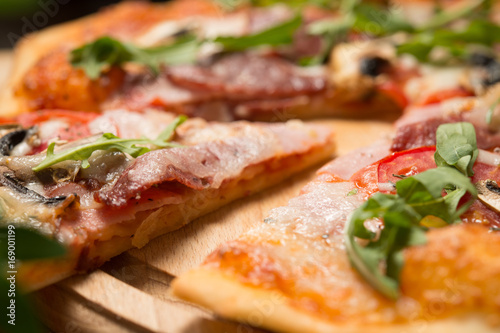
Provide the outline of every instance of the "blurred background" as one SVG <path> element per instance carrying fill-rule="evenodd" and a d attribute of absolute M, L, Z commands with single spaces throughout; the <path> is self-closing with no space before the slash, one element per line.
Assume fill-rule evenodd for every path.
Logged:
<path fill-rule="evenodd" d="M 0 0 L 0 48 L 12 48 L 20 37 L 27 33 L 42 29 L 48 26 L 77 18 L 95 12 L 100 8 L 107 5 L 119 2 L 119 0 Z"/>

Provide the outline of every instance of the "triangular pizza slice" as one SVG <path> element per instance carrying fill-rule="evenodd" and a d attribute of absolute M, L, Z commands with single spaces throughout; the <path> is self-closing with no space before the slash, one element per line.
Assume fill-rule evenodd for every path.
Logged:
<path fill-rule="evenodd" d="M 134 246 L 141 247 L 154 237 L 182 226 L 196 218 L 238 198 L 244 197 L 277 183 L 289 176 L 328 157 L 334 150 L 332 131 L 328 127 L 305 124 L 299 121 L 277 124 L 239 122 L 227 123 L 210 123 L 200 119 L 184 119 L 164 112 L 148 111 L 141 113 L 119 110 L 96 114 L 48 110 L 21 115 L 15 119 L 19 124 L 5 123 L 2 127 L 0 167 L 0 195 L 2 206 L 2 219 L 19 227 L 34 228 L 58 240 L 68 247 L 68 255 L 63 259 L 44 262 L 24 263 L 19 268 L 18 280 L 30 289 L 39 288 L 76 272 L 85 272 L 98 266 L 112 257 Z"/>

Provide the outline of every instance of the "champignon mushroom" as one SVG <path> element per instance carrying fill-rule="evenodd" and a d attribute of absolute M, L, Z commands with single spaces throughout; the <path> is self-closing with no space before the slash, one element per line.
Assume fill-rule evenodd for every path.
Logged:
<path fill-rule="evenodd" d="M 475 184 L 478 191 L 478 199 L 484 204 L 490 208 L 500 214 L 500 188 L 496 181 L 488 179 L 489 180 L 481 181 Z"/>

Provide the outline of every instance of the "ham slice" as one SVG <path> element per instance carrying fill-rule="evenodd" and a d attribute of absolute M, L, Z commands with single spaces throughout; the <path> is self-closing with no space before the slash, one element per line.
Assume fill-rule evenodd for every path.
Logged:
<path fill-rule="evenodd" d="M 226 99 L 230 100 L 275 98 L 280 97 L 287 97 L 317 93 L 325 89 L 326 85 L 326 78 L 320 75 L 316 76 L 308 76 L 301 72 L 299 67 L 285 60 L 275 57 L 269 57 L 243 53 L 235 53 L 223 57 L 210 64 L 210 66 L 190 65 L 171 67 L 166 72 L 169 79 L 178 86 L 189 89 L 220 94 Z"/>
<path fill-rule="evenodd" d="M 455 316 L 481 315 L 481 319 L 498 319 L 498 304 L 500 273 L 500 263 L 494 253 L 500 249 L 500 238 L 494 233 L 488 231 L 488 223 L 497 223 L 474 215 L 464 219 L 464 223 L 428 231 L 426 244 L 404 249 L 405 264 L 401 273 L 401 297 L 395 301 L 382 296 L 353 269 L 346 254 L 344 239 L 344 227 L 352 211 L 364 202 L 363 194 L 352 190 L 357 188 L 353 179 L 345 181 L 348 171 L 340 169 L 336 162 L 331 162 L 320 171 L 318 177 L 304 188 L 301 195 L 289 201 L 288 206 L 273 209 L 262 224 L 230 242 L 222 245 L 207 258 L 202 266 L 180 276 L 171 286 L 175 295 L 213 310 L 218 315 L 276 331 L 297 332 L 360 332 L 371 326 L 374 332 L 382 331 L 417 330 L 423 325 L 437 331 L 452 319 L 463 325 Z M 356 160 L 362 168 L 371 158 L 367 149 L 363 155 L 359 152 L 345 156 Z M 262 309 L 262 301 L 272 305 L 272 310 L 261 316 L 262 320 L 253 321 L 251 315 Z M 476 331 L 492 331 L 498 328 L 482 324 Z M 439 316 L 435 311 L 435 303 L 440 305 Z M 244 301 L 231 304 L 235 297 Z M 302 320 L 290 321 L 291 315 Z M 442 297 L 451 292 L 454 297 Z M 344 175 L 335 174 L 337 169 Z"/>
<path fill-rule="evenodd" d="M 105 187 L 98 193 L 98 199 L 108 205 L 118 207 L 126 205 L 128 201 L 151 187 L 165 182 L 174 181 L 196 190 L 200 190 L 208 188 L 219 188 L 223 182 L 239 175 L 244 168 L 284 155 L 303 153 L 309 150 L 312 142 L 328 142 L 329 132 L 326 128 L 318 127 L 313 129 L 292 121 L 287 124 L 263 124 L 255 125 L 244 122 L 239 122 L 220 126 L 214 125 L 204 129 L 194 126 L 181 135 L 181 142 L 188 144 L 188 147 L 157 150 L 146 154 L 136 159 L 134 163 L 126 170 L 111 187 Z M 191 137 L 191 139 L 182 141 L 182 136 Z"/>

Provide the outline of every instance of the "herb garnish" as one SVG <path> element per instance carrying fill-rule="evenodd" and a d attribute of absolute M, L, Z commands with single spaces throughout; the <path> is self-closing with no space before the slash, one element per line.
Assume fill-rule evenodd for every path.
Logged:
<path fill-rule="evenodd" d="M 286 21 L 254 34 L 237 37 L 218 37 L 213 40 L 199 40 L 193 35 L 182 36 L 171 44 L 147 48 L 139 48 L 129 43 L 125 43 L 106 36 L 84 45 L 71 52 L 71 64 L 76 67 L 82 68 L 88 77 L 94 80 L 98 78 L 103 71 L 112 66 L 120 66 L 128 62 L 144 65 L 151 69 L 154 74 L 158 74 L 161 64 L 170 65 L 186 64 L 195 62 L 200 46 L 206 42 L 214 42 L 222 46 L 225 51 L 242 51 L 247 49 L 265 45 L 275 46 L 289 44 L 293 41 L 293 35 L 302 23 L 302 16 L 298 15 Z"/>
<path fill-rule="evenodd" d="M 171 44 L 148 48 L 140 48 L 128 43 L 123 43 L 110 37 L 105 36 L 72 51 L 71 54 L 71 65 L 82 68 L 90 79 L 97 79 L 103 70 L 112 66 L 119 66 L 128 62 L 136 63 L 145 65 L 151 69 L 154 73 L 158 73 L 161 64 L 172 65 L 190 63 L 195 60 L 199 46 L 199 43 L 194 36 L 185 36 L 178 39 Z"/>
<path fill-rule="evenodd" d="M 472 168 L 477 158 L 479 151 L 477 147 L 475 130 L 472 123 L 464 123 L 445 124 L 441 125 L 436 133 L 436 146 L 435 161 L 437 166 L 448 166 L 456 168 L 459 171 L 466 176 L 470 177 L 474 175 Z"/>
<path fill-rule="evenodd" d="M 359 189 L 355 188 L 353 189 L 346 194 L 346 196 L 352 196 L 357 194 L 358 192 L 358 190 Z"/>
<path fill-rule="evenodd" d="M 54 153 L 55 143 L 51 143 L 47 149 L 47 156 L 40 164 L 33 168 L 33 171 L 37 172 L 60 162 L 69 160 L 82 161 L 81 166 L 84 169 L 89 167 L 88 160 L 94 151 L 101 150 L 107 150 L 114 149 L 126 153 L 135 158 L 152 150 L 147 147 L 137 145 L 153 145 L 160 148 L 165 148 L 178 147 L 179 145 L 169 142 L 173 136 L 176 128 L 184 122 L 188 118 L 185 116 L 179 116 L 162 131 L 156 139 L 152 140 L 144 137 L 139 139 L 123 139 L 116 136 L 111 133 L 106 133 L 94 142 L 66 150 L 59 153 Z"/>
<path fill-rule="evenodd" d="M 338 18 L 321 20 L 311 24 L 309 28 L 309 34 L 322 36 L 325 44 L 330 48 L 339 41 L 346 40 L 350 31 L 378 37 L 389 36 L 396 33 L 405 32 L 406 36 L 405 40 L 395 44 L 398 54 L 410 54 L 416 57 L 420 62 L 438 62 L 443 63 L 453 59 L 463 61 L 467 61 L 474 49 L 479 45 L 490 48 L 496 43 L 500 42 L 500 27 L 489 21 L 487 15 L 489 11 L 481 9 L 481 5 L 487 8 L 487 1 L 483 0 L 476 1 L 463 5 L 456 9 L 438 12 L 429 22 L 422 26 L 413 25 L 403 18 L 397 7 L 390 7 L 374 4 L 361 3 L 357 0 L 342 0 L 340 7 L 342 15 Z M 463 30 L 450 29 L 446 26 L 466 17 L 472 18 Z M 433 59 L 432 50 L 439 48 L 447 52 L 444 59 Z"/>
<path fill-rule="evenodd" d="M 472 53 L 476 51 L 479 44 L 483 47 L 490 48 L 496 43 L 500 42 L 500 27 L 484 19 L 471 20 L 463 30 L 455 30 L 444 28 L 429 30 L 423 30 L 410 35 L 409 40 L 402 44 L 398 45 L 398 54 L 409 53 L 416 57 L 419 61 L 428 62 L 439 62 L 444 63 L 453 59 L 465 62 L 469 59 Z M 436 48 L 440 48 L 447 53 L 443 58 L 434 60 L 432 57 L 432 51 Z"/>
<path fill-rule="evenodd" d="M 36 232 L 29 229 L 22 228 L 13 225 L 0 227 L 0 267 L 3 273 L 0 276 L 0 302 L 6 306 L 10 306 L 10 301 L 15 298 L 15 327 L 7 322 L 12 319 L 7 315 L 0 323 L 0 328 L 6 332 L 42 332 L 42 327 L 33 312 L 33 307 L 28 297 L 20 290 L 20 286 L 16 284 L 15 297 L 9 295 L 11 288 L 10 282 L 4 274 L 9 271 L 16 271 L 17 267 L 9 262 L 13 258 L 9 258 L 8 247 L 9 234 L 12 236 L 15 232 L 15 248 L 14 252 L 15 260 L 27 261 L 60 257 L 66 254 L 66 248 L 55 240 L 47 238 Z"/>
<path fill-rule="evenodd" d="M 500 98 L 498 98 L 488 109 L 486 116 L 486 123 L 489 124 L 491 123 L 493 116 L 494 112 L 496 108 L 500 103 Z"/>
<path fill-rule="evenodd" d="M 213 41 L 222 45 L 226 51 L 240 51 L 263 45 L 275 46 L 279 45 L 290 44 L 293 40 L 293 33 L 302 25 L 302 17 L 298 15 L 291 19 L 282 23 L 255 34 L 238 37 L 218 37 Z"/>
<path fill-rule="evenodd" d="M 300 65 L 317 65 L 325 62 L 334 46 L 347 39 L 350 32 L 359 33 L 377 37 L 388 36 L 405 31 L 406 37 L 395 43 L 398 54 L 411 54 L 421 62 L 444 63 L 452 60 L 467 61 L 472 53 L 476 52 L 478 45 L 491 50 L 493 45 L 500 42 L 500 27 L 488 20 L 488 0 L 478 0 L 447 11 L 437 9 L 437 14 L 423 26 L 414 26 L 404 19 L 397 7 L 380 5 L 375 3 L 363 3 L 359 0 L 342 0 L 338 1 L 316 0 L 294 0 L 286 3 L 292 7 L 301 7 L 307 5 L 313 5 L 340 10 L 339 17 L 316 21 L 308 26 L 308 34 L 322 36 L 323 44 L 321 52 L 317 55 L 299 60 Z M 236 37 L 218 37 L 213 40 L 200 40 L 192 35 L 181 37 L 170 44 L 149 48 L 140 48 L 128 43 L 124 43 L 109 37 L 103 37 L 72 51 L 71 62 L 74 66 L 83 68 L 90 79 L 97 79 L 102 71 L 112 66 L 119 66 L 129 62 L 145 65 L 157 75 L 161 64 L 172 65 L 195 62 L 199 48 L 204 42 L 216 42 L 226 51 L 241 51 L 264 45 L 277 46 L 291 43 L 295 32 L 302 23 L 301 16 L 296 16 L 289 20 L 255 34 Z M 226 8 L 235 8 L 246 2 L 256 6 L 267 6 L 276 4 L 281 1 L 270 0 L 234 1 L 220 0 L 219 3 Z M 466 17 L 470 19 L 463 29 L 450 29 L 449 25 Z M 432 52 L 439 49 L 444 52 Z"/>
<path fill-rule="evenodd" d="M 399 275 L 404 264 L 403 251 L 407 247 L 424 244 L 426 240 L 425 232 L 430 228 L 436 228 L 459 222 L 461 216 L 470 206 L 477 196 L 477 191 L 468 177 L 472 171 L 472 166 L 478 153 L 474 129 L 471 124 L 457 123 L 439 126 L 437 132 L 436 161 L 438 167 L 401 180 L 396 183 L 396 194 L 375 193 L 362 205 L 354 211 L 345 228 L 346 251 L 353 266 L 374 288 L 389 298 L 397 298 L 399 294 Z M 383 228 L 379 233 L 368 230 L 365 225 L 366 220 L 379 219 L 383 220 Z M 459 207 L 459 203 L 467 192 L 472 197 Z M 355 238 L 367 240 L 368 244 L 362 247 Z"/>

